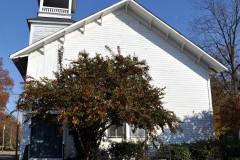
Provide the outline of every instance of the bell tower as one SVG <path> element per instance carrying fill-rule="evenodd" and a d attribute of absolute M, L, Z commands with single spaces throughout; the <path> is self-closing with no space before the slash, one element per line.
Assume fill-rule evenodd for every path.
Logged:
<path fill-rule="evenodd" d="M 39 10 L 37 13 L 38 16 L 34 18 L 28 19 L 27 20 L 30 32 L 29 45 L 47 36 L 56 32 L 61 29 L 66 27 L 74 23 L 75 22 L 72 18 L 72 13 L 76 13 L 77 0 L 37 0 L 38 2 Z"/>

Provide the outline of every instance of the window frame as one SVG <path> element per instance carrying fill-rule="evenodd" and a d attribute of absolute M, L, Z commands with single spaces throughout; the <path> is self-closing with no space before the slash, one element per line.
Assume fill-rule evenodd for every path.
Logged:
<path fill-rule="evenodd" d="M 130 134 L 129 137 L 132 138 L 146 138 L 147 136 L 147 130 L 142 128 L 137 128 L 136 132 L 134 133 L 132 132 L 132 128 L 134 128 L 134 126 L 129 125 L 129 130 Z M 139 135 L 141 134 L 137 135 L 139 132 L 141 132 L 144 131 L 144 136 Z M 141 131 L 139 131 L 140 129 Z"/>
<path fill-rule="evenodd" d="M 108 132 L 108 138 L 124 138 L 125 137 L 126 139 L 127 134 L 126 130 L 126 126 L 127 126 L 125 122 L 123 125 L 123 126 L 117 128 L 115 126 L 113 125 L 109 127 Z M 124 132 L 120 134 L 122 135 L 118 135 L 119 131 L 118 133 L 118 129 L 119 129 L 123 130 L 121 132 L 123 131 Z M 115 131 L 115 136 L 112 136 L 112 135 Z M 116 128 L 113 132 L 114 127 L 113 129 L 114 126 Z M 113 133 L 111 133 L 112 130 Z"/>

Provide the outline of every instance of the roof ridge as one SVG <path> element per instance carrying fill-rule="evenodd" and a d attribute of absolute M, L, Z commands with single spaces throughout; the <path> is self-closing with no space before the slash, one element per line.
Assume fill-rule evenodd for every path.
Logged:
<path fill-rule="evenodd" d="M 98 19 L 106 13 L 111 12 L 122 7 L 126 6 L 126 11 L 129 6 L 136 14 L 142 13 L 138 16 L 144 15 L 144 19 L 151 20 L 150 25 L 149 24 L 150 28 L 152 23 L 160 30 L 165 33 L 167 38 L 170 31 L 171 32 L 170 34 L 173 39 L 179 43 L 182 44 L 182 47 L 187 46 L 192 50 L 195 52 L 191 52 L 200 58 L 199 59 L 203 57 L 205 58 L 205 62 L 212 68 L 218 72 L 221 72 L 229 69 L 226 67 L 211 56 L 205 51 L 187 38 L 177 31 L 172 27 L 155 15 L 148 10 L 137 2 L 133 0 L 121 0 L 121 1 L 114 4 L 85 18 L 74 23 L 69 26 L 62 29 L 26 47 L 21 50 L 18 51 L 11 55 L 10 56 L 11 59 L 17 58 L 20 53 L 21 55 L 25 53 L 25 56 L 28 56 L 28 53 L 34 50 L 34 47 L 37 48 L 41 47 L 43 43 L 45 44 L 50 43 L 46 41 L 50 40 L 58 38 L 62 36 L 68 32 L 70 32 L 76 29 L 76 28 L 80 28 L 84 26 L 89 23 L 88 20 L 92 18 L 94 19 Z"/>

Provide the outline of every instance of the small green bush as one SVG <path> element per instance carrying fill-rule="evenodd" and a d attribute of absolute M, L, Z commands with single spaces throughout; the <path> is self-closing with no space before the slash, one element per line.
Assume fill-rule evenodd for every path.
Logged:
<path fill-rule="evenodd" d="M 182 143 L 181 145 L 175 144 L 171 144 L 171 151 L 172 159 L 175 160 L 236 160 L 240 159 L 240 143 L 231 138 L 227 137 L 224 138 L 219 140 L 212 138 L 207 141 L 203 140 L 200 140 L 189 143 Z"/>
<path fill-rule="evenodd" d="M 185 145 L 187 144 L 183 145 L 173 144 L 171 146 L 171 151 L 172 159 L 175 160 L 192 160 L 191 155 L 191 153 L 189 149 L 189 145 Z"/>
<path fill-rule="evenodd" d="M 190 143 L 175 144 L 171 144 L 171 154 L 172 160 L 240 160 L 240 143 L 231 137 L 225 137 L 219 140 L 212 138 L 208 140 L 202 140 L 194 141 Z M 144 154 L 150 149 L 147 144 L 140 140 L 136 142 L 132 141 L 127 141 L 124 139 L 119 143 L 113 142 L 108 150 L 111 156 L 111 158 L 131 160 L 129 159 L 134 158 L 137 160 L 142 159 Z M 92 153 L 99 156 L 95 156 L 95 160 L 100 160 L 107 151 L 98 149 Z M 71 160 L 79 160 L 82 158 L 78 157 L 74 159 L 68 159 Z"/>
<path fill-rule="evenodd" d="M 222 159 L 222 155 L 220 153 L 221 148 L 218 146 L 211 143 L 208 142 L 210 141 L 197 141 L 193 143 L 190 143 L 189 145 L 189 149 L 192 155 L 192 159 L 201 160 L 206 160 L 204 159 L 208 160 L 211 159 L 218 160 Z"/>
<path fill-rule="evenodd" d="M 148 146 L 143 142 L 139 141 L 136 142 L 132 141 L 121 140 L 123 141 L 119 143 L 115 142 L 111 143 L 111 145 L 109 149 L 110 154 L 112 158 L 119 158 L 129 160 L 132 158 L 135 158 L 137 160 L 142 158 L 144 154 L 144 152 L 148 150 Z"/>

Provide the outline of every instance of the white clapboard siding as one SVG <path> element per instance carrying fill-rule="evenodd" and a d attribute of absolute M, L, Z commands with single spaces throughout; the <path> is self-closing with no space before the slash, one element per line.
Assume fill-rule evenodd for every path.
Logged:
<path fill-rule="evenodd" d="M 186 49 L 183 50 L 183 53 L 180 53 L 180 46 L 170 39 L 165 43 L 164 34 L 153 26 L 149 31 L 147 22 L 130 10 L 127 14 L 124 9 L 120 9 L 103 17 L 103 23 L 101 26 L 99 20 L 87 24 L 85 28 L 85 33 L 83 33 L 84 29 L 80 28 L 67 34 L 65 40 L 64 49 L 64 66 L 72 60 L 77 59 L 79 52 L 85 50 L 90 53 L 91 57 L 95 56 L 95 53 L 99 53 L 105 56 L 111 54 L 103 47 L 107 45 L 117 53 L 117 46 L 121 47 L 122 54 L 125 56 L 129 54 L 133 55 L 134 53 L 138 56 L 140 60 L 145 60 L 150 67 L 150 74 L 153 79 L 152 84 L 161 88 L 166 87 L 165 92 L 166 94 L 163 100 L 165 102 L 164 107 L 169 110 L 173 111 L 184 123 L 181 125 L 185 134 L 172 135 L 166 127 L 165 135 L 159 130 L 159 135 L 162 139 L 164 143 L 171 141 L 171 143 L 181 143 L 184 141 L 188 142 L 195 139 L 206 139 L 214 135 L 212 112 L 208 67 L 204 62 L 196 63 L 197 58 Z M 54 78 L 52 71 L 57 71 L 57 52 L 59 44 L 63 44 L 63 38 L 54 41 L 50 44 L 45 44 L 45 54 L 43 47 L 29 54 L 27 74 L 37 79 L 41 77 L 46 76 L 50 78 Z M 76 151 L 74 145 L 73 138 L 66 130 L 65 145 L 65 156 L 74 156 Z M 27 129 L 22 131 L 22 135 L 29 134 Z M 105 147 L 108 145 L 104 143 Z"/>
<path fill-rule="evenodd" d="M 33 52 L 29 55 L 28 62 L 27 75 L 28 75 L 37 79 L 38 79 L 41 77 L 47 77 L 51 79 L 53 79 L 54 78 L 53 71 L 57 71 L 58 63 L 58 57 L 59 41 L 62 41 L 58 39 L 58 40 L 55 41 L 49 44 L 45 45 L 45 49 L 44 50 L 44 46 Z"/>
<path fill-rule="evenodd" d="M 144 25 L 144 20 L 139 21 L 140 17 L 136 18 L 136 15 L 132 15 L 131 12 L 126 14 L 124 10 L 119 10 L 104 17 L 103 25 L 102 26 L 94 22 L 87 25 L 85 34 L 81 33 L 81 28 L 67 35 L 65 47 L 65 58 L 69 60 L 77 58 L 79 51 L 85 50 L 90 53 L 91 56 L 94 56 L 96 52 L 102 54 L 103 56 L 110 55 L 104 46 L 107 45 L 116 52 L 117 45 L 121 47 L 123 55 L 133 54 L 134 53 L 141 59 L 145 59 L 150 67 L 150 74 L 153 79 L 152 84 L 161 88 L 166 87 L 165 92 L 166 94 L 163 100 L 165 102 L 164 107 L 169 110 L 173 111 L 181 120 L 187 123 L 182 124 L 185 134 L 181 134 L 173 136 L 166 131 L 167 134 L 161 136 L 166 143 L 169 140 L 174 143 L 180 143 L 184 141 L 188 142 L 195 139 L 205 139 L 214 136 L 212 112 L 209 83 L 209 78 L 208 67 L 204 63 L 196 64 L 196 57 L 189 56 L 188 51 L 181 54 L 179 48 L 178 48 L 163 39 L 160 35 L 153 31 L 148 29 L 148 26 Z M 69 64 L 69 61 L 64 62 Z"/>
<path fill-rule="evenodd" d="M 41 39 L 46 37 L 47 36 L 52 34 L 64 28 L 69 25 L 61 25 L 45 24 L 32 24 L 31 27 L 30 40 L 30 44 L 35 42 Z"/>

